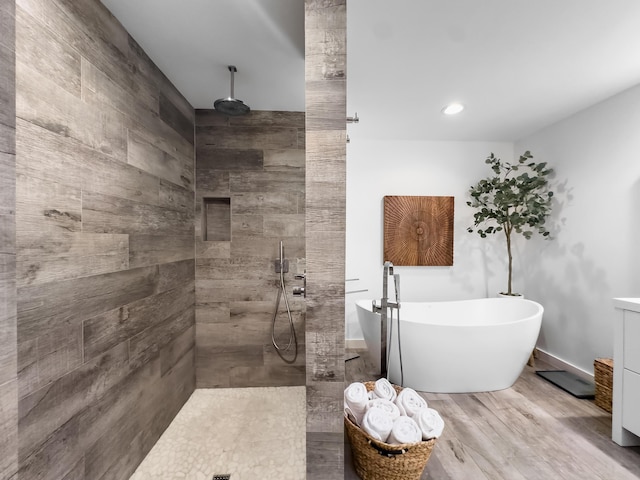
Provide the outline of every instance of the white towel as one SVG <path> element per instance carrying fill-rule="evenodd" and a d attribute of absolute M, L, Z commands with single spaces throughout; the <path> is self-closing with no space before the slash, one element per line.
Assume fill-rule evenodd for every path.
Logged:
<path fill-rule="evenodd" d="M 373 398 L 382 398 L 388 400 L 393 401 L 397 398 L 397 393 L 395 389 L 391 383 L 385 378 L 379 378 L 375 383 L 373 391 Z"/>
<path fill-rule="evenodd" d="M 370 408 L 365 414 L 362 421 L 362 427 L 370 436 L 379 441 L 386 442 L 388 438 L 394 423 L 389 414 L 381 408 Z"/>
<path fill-rule="evenodd" d="M 397 405 L 389 400 L 383 399 L 379 399 L 370 400 L 368 404 L 368 409 L 377 408 L 381 409 L 389 414 L 392 420 L 394 420 L 401 415 Z"/>
<path fill-rule="evenodd" d="M 345 411 L 348 409 L 355 419 L 357 425 L 361 425 L 362 419 L 368 407 L 369 398 L 366 386 L 362 383 L 358 382 L 354 382 L 347 387 L 344 392 L 344 401 Z"/>
<path fill-rule="evenodd" d="M 404 388 L 398 395 L 395 402 L 399 409 L 401 414 L 411 417 L 416 414 L 419 410 L 427 408 L 427 402 L 414 390 L 410 388 Z"/>
<path fill-rule="evenodd" d="M 444 427 L 444 422 L 443 420 L 437 411 L 431 408 L 426 408 L 418 411 L 412 418 L 418 425 L 422 433 L 422 439 L 427 440 L 433 438 L 437 438 L 442 434 Z"/>
<path fill-rule="evenodd" d="M 391 432 L 386 443 L 393 444 L 397 444 L 416 443 L 422 441 L 422 433 L 419 426 L 412 418 L 405 416 L 401 416 L 393 421 Z"/>

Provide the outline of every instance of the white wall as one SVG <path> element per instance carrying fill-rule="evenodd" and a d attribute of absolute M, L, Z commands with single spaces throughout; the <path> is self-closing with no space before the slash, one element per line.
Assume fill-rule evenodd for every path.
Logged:
<path fill-rule="evenodd" d="M 554 212 L 555 239 L 549 242 L 531 240 L 542 248 L 540 256 L 534 248 L 523 253 L 523 280 L 526 294 L 537 299 L 546 307 L 538 346 L 551 354 L 588 372 L 593 372 L 593 359 L 601 356 L 612 357 L 613 318 L 614 314 L 611 299 L 615 297 L 640 297 L 640 86 L 637 86 L 516 143 L 516 151 L 530 149 L 538 160 L 546 160 L 555 168 L 559 207 Z"/>
<path fill-rule="evenodd" d="M 396 267 L 395 272 L 401 274 L 401 300 L 431 301 L 492 296 L 497 292 L 506 289 L 506 249 L 503 237 L 493 237 L 483 240 L 465 230 L 472 224 L 473 210 L 466 205 L 468 188 L 491 172 L 484 160 L 492 152 L 505 159 L 513 159 L 513 145 L 508 143 L 397 141 L 372 139 L 357 137 L 357 125 L 347 151 L 347 194 L 346 279 L 360 278 L 346 284 L 346 291 L 366 289 L 363 293 L 346 293 L 346 339 L 363 338 L 357 322 L 354 303 L 358 299 L 380 299 L 382 292 L 383 239 L 383 196 L 388 195 L 455 196 L 454 241 L 454 265 L 450 267 Z"/>

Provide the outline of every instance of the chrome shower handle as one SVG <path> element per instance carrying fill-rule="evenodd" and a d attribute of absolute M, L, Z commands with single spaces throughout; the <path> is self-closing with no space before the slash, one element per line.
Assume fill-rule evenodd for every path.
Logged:
<path fill-rule="evenodd" d="M 298 280 L 303 280 L 303 286 L 301 287 L 294 287 L 293 290 L 293 295 L 296 296 L 302 296 L 306 299 L 306 270 L 305 273 L 300 274 L 296 274 L 295 273 L 294 278 Z"/>

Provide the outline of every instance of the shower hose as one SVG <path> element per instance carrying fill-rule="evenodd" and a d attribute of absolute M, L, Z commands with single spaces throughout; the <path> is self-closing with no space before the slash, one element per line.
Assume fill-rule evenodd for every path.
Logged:
<path fill-rule="evenodd" d="M 298 344 L 291 311 L 286 292 L 286 288 L 284 278 L 284 259 L 282 243 L 281 241 L 280 248 L 280 262 L 281 266 L 280 271 L 280 284 L 278 290 L 272 321 L 272 326 L 271 339 L 276 352 L 285 363 L 291 364 L 296 361 L 298 352 Z M 280 303 L 282 296 L 284 299 L 288 318 L 290 335 L 286 347 L 281 347 L 277 342 L 275 338 L 275 326 Z M 293 358 L 289 359 L 284 357 L 283 352 L 288 352 L 292 345 L 294 345 L 294 351 Z"/>

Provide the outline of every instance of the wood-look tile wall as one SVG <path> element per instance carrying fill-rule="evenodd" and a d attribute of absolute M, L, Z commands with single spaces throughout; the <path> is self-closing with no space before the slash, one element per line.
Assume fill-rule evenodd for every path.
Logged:
<path fill-rule="evenodd" d="M 305 268 L 305 180 L 304 113 L 253 111 L 246 116 L 228 117 L 211 110 L 196 110 L 196 373 L 198 387 L 288 386 L 305 384 L 305 356 L 304 343 L 305 303 L 301 297 L 292 297 L 292 288 L 303 284 L 293 278 L 295 273 L 303 273 Z M 271 328 L 279 282 L 275 264 L 281 239 L 291 266 L 285 280 L 299 345 L 298 357 L 290 365 L 279 358 L 271 343 Z M 285 346 L 289 337 L 288 318 L 282 298 L 276 322 L 276 339 Z M 229 199 L 228 204 L 221 200 L 216 205 L 229 208 L 229 215 L 204 215 L 204 198 Z M 208 238 L 226 238 L 230 228 L 230 240 L 202 240 L 205 223 L 209 233 Z M 293 359 L 293 355 L 286 353 L 285 358 Z M 215 234 L 221 230 L 226 234 L 221 236 Z"/>
<path fill-rule="evenodd" d="M 344 304 L 346 149 L 346 0 L 305 0 L 306 140 L 306 222 L 308 287 L 306 336 L 307 370 L 306 378 L 307 398 L 307 479 L 344 479 L 343 399 L 344 379 Z"/>
<path fill-rule="evenodd" d="M 17 457 L 18 419 L 16 322 L 15 245 L 15 34 L 15 0 L 0 0 L 0 89 L 0 476 L 2 480 L 16 478 L 18 464 Z"/>
<path fill-rule="evenodd" d="M 16 0 L 16 247 L 18 383 L 18 458 L 20 479 L 77 479 L 128 478 L 194 389 L 195 314 L 194 205 L 194 111 L 99 0 Z"/>

